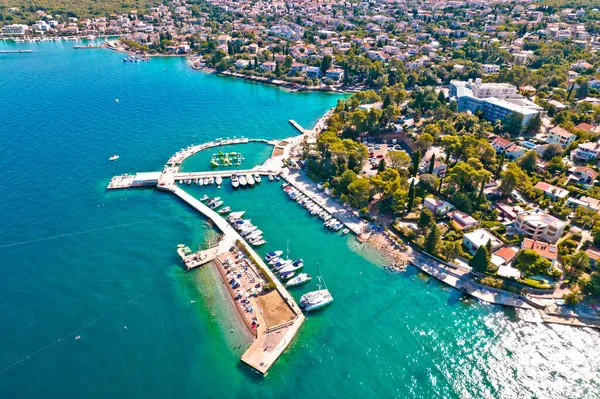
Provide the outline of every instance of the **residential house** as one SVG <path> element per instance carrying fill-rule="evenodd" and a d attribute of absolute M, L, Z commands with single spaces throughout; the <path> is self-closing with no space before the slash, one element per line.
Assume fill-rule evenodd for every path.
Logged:
<path fill-rule="evenodd" d="M 556 243 L 561 236 L 567 223 L 539 210 L 534 211 L 528 211 L 519 213 L 514 223 L 514 227 L 518 233 L 526 237 L 551 243 Z"/>
<path fill-rule="evenodd" d="M 468 214 L 457 210 L 447 214 L 450 218 L 455 224 L 458 229 L 463 230 L 468 229 L 477 225 L 477 220 Z"/>
<path fill-rule="evenodd" d="M 495 251 L 503 246 L 503 243 L 491 233 L 484 229 L 478 229 L 474 231 L 463 235 L 463 243 L 464 247 L 468 249 L 470 253 L 474 253 L 481 246 L 486 246 L 490 241 L 492 249 L 492 252 Z"/>
<path fill-rule="evenodd" d="M 545 195 L 549 197 L 554 201 L 565 198 L 569 195 L 569 191 L 565 189 L 540 181 L 534 187 L 544 191 Z"/>
<path fill-rule="evenodd" d="M 501 153 L 503 152 L 513 144 L 513 143 L 508 140 L 505 139 L 500 137 L 496 137 L 492 142 L 492 145 L 494 149 L 495 149 L 497 153 Z"/>
<path fill-rule="evenodd" d="M 306 68 L 306 76 L 310 78 L 321 77 L 321 70 L 319 67 L 313 66 L 311 66 Z"/>
<path fill-rule="evenodd" d="M 492 254 L 490 261 L 498 268 L 497 273 L 500 276 L 508 278 L 512 278 L 517 279 L 521 277 L 521 272 L 517 269 L 511 266 L 518 253 L 517 248 L 511 247 L 503 247 Z"/>
<path fill-rule="evenodd" d="M 548 143 L 552 143 L 559 144 L 564 148 L 568 147 L 571 144 L 576 140 L 577 136 L 569 132 L 565 129 L 559 126 L 557 126 L 549 131 L 549 135 L 547 141 Z"/>
<path fill-rule="evenodd" d="M 276 68 L 276 63 L 271 61 L 265 61 L 267 62 L 263 62 L 260 66 L 260 69 L 266 72 L 274 72 Z"/>
<path fill-rule="evenodd" d="M 571 156 L 570 157 L 572 161 L 577 160 L 586 162 L 592 160 L 596 160 L 600 152 L 600 144 L 593 142 L 588 142 L 584 143 L 578 144 L 578 148 L 571 152 Z"/>
<path fill-rule="evenodd" d="M 564 205 L 574 208 L 581 206 L 594 211 L 599 212 L 600 210 L 600 200 L 591 197 L 583 196 L 578 199 L 570 197 Z"/>
<path fill-rule="evenodd" d="M 578 183 L 585 185 L 591 185 L 595 181 L 598 176 L 598 172 L 588 166 L 576 166 L 570 169 L 571 174 L 569 177 L 570 180 L 574 180 Z"/>
<path fill-rule="evenodd" d="M 436 215 L 445 215 L 455 207 L 448 202 L 437 199 L 433 197 L 427 197 L 424 201 L 424 205 Z"/>
<path fill-rule="evenodd" d="M 532 240 L 534 239 L 525 238 L 522 243 L 521 249 L 527 249 L 532 250 L 542 257 L 548 260 L 552 263 L 552 266 L 554 266 L 558 259 L 558 247 L 553 244 L 540 241 Z"/>
<path fill-rule="evenodd" d="M 506 159 L 513 160 L 517 159 L 524 155 L 527 150 L 523 147 L 515 144 L 514 143 L 506 149 L 505 152 Z"/>
<path fill-rule="evenodd" d="M 600 250 L 596 248 L 588 248 L 585 252 L 585 253 L 589 259 L 590 263 L 590 268 L 594 269 L 597 268 L 598 264 L 598 260 L 600 259 Z"/>
<path fill-rule="evenodd" d="M 327 69 L 326 74 L 325 73 L 326 78 L 331 79 L 336 82 L 339 82 L 343 77 L 344 73 L 343 69 L 337 68 L 333 68 L 328 70 Z"/>

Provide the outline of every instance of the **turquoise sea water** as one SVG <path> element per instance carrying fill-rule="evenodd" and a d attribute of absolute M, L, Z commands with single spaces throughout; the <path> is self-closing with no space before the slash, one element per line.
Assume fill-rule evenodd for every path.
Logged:
<path fill-rule="evenodd" d="M 296 133 L 286 121 L 292 118 L 309 128 L 338 97 L 321 94 L 293 94 L 270 87 L 190 71 L 182 59 L 157 59 L 141 64 L 121 64 L 120 55 L 101 50 L 72 50 L 72 42 L 19 45 L 36 51 L 31 54 L 0 55 L 0 213 L 2 217 L 0 240 L 0 398 L 43 396 L 53 398 L 148 398 L 291 397 L 506 398 L 597 398 L 600 394 L 599 333 L 583 329 L 518 322 L 514 312 L 462 298 L 459 293 L 421 276 L 413 269 L 399 276 L 384 273 L 378 255 L 356 244 L 354 239 L 330 233 L 283 194 L 278 184 L 265 181 L 258 188 L 243 190 L 185 187 L 192 195 L 219 195 L 234 209 L 246 209 L 248 217 L 264 231 L 268 244 L 261 251 L 290 248 L 291 256 L 304 258 L 307 272 L 316 273 L 318 264 L 335 299 L 333 306 L 309 316 L 293 343 L 264 379 L 255 375 L 238 361 L 248 342 L 230 308 L 230 302 L 211 267 L 184 274 L 175 250 L 177 244 L 204 245 L 216 236 L 201 217 L 168 194 L 146 189 L 106 192 L 105 187 L 112 174 L 157 170 L 179 148 L 225 136 L 284 138 Z M 184 167 L 205 169 L 201 153 Z M 271 151 L 258 145 L 251 151 L 258 160 Z M 297 298 L 314 284 L 292 291 Z M 119 162 L 107 162 L 115 152 L 121 156 Z M 16 46 L 0 42 L 0 49 Z"/>

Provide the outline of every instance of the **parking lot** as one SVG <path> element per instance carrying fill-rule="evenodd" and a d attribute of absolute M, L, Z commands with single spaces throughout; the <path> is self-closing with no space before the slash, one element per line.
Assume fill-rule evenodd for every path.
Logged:
<path fill-rule="evenodd" d="M 368 143 L 369 156 L 369 160 L 363 166 L 361 173 L 361 175 L 366 176 L 374 176 L 377 172 L 377 167 L 381 159 L 385 158 L 386 154 L 390 151 L 396 151 L 403 150 L 399 144 L 384 144 Z M 388 161 L 386 158 L 386 162 Z"/>

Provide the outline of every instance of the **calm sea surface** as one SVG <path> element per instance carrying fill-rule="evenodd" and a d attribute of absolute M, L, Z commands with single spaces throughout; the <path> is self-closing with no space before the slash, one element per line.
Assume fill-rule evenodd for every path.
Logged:
<path fill-rule="evenodd" d="M 309 128 L 339 97 L 325 94 L 293 94 L 274 88 L 201 73 L 189 69 L 183 59 L 156 59 L 140 64 L 121 63 L 121 55 L 103 50 L 73 50 L 73 42 L 14 45 L 0 42 L 0 49 L 31 48 L 34 54 L 0 54 L 0 315 L 0 398 L 132 398 L 308 397 L 487 398 L 598 398 L 600 394 L 600 334 L 589 330 L 518 322 L 514 312 L 472 301 L 412 270 L 400 275 L 387 274 L 381 267 L 383 260 L 351 238 L 330 233 L 283 194 L 279 185 L 265 180 L 259 187 L 233 192 L 227 184 L 222 188 L 185 187 L 194 195 L 219 195 L 235 210 L 247 210 L 247 216 L 264 231 L 268 243 L 262 251 L 290 248 L 291 256 L 304 258 L 306 271 L 315 274 L 320 269 L 335 300 L 332 306 L 309 317 L 292 344 L 265 379 L 244 368 L 238 358 L 249 344 L 211 267 L 184 274 L 175 250 L 178 243 L 204 247 L 215 235 L 200 216 L 170 195 L 147 189 L 106 192 L 105 187 L 113 174 L 160 170 L 168 158 L 180 148 L 226 136 L 284 138 L 296 133 L 286 121 L 292 118 Z M 268 146 L 254 144 L 230 149 L 244 153 L 244 167 L 263 161 L 271 153 Z M 209 154 L 199 154 L 185 163 L 184 170 L 207 170 Z M 292 291 L 296 297 L 316 286 L 312 283 Z M 107 161 L 115 153 L 121 155 L 118 162 Z"/>

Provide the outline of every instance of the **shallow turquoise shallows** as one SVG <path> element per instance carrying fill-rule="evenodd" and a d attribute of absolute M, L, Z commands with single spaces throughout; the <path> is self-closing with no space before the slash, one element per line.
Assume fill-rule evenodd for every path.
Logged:
<path fill-rule="evenodd" d="M 106 192 L 105 186 L 114 174 L 160 170 L 171 155 L 182 147 L 228 136 L 284 138 L 297 133 L 287 122 L 290 118 L 309 128 L 340 97 L 324 94 L 293 94 L 271 87 L 191 71 L 183 59 L 156 59 L 140 64 L 121 63 L 121 55 L 103 50 L 73 50 L 73 42 L 33 44 L 0 44 L 0 48 L 31 48 L 32 54 L 0 54 L 0 316 L 0 398 L 250 398 L 299 398 L 316 397 L 365 398 L 599 398 L 600 338 L 596 332 L 560 326 L 536 325 L 518 321 L 514 312 L 472 301 L 410 269 L 404 274 L 387 274 L 381 267 L 384 261 L 352 238 L 330 233 L 283 194 L 279 184 L 265 179 L 258 188 L 233 191 L 227 182 L 221 189 L 183 186 L 194 195 L 220 195 L 234 210 L 247 210 L 248 217 L 263 230 L 268 243 L 261 251 L 289 248 L 291 257 L 303 259 L 309 274 L 321 271 L 335 300 L 331 307 L 309 316 L 296 338 L 266 378 L 258 377 L 238 360 L 249 343 L 211 266 L 185 274 L 175 251 L 177 243 L 204 247 L 217 238 L 204 219 L 171 195 L 146 188 Z M 267 146 L 238 147 L 248 163 L 261 162 L 271 151 Z M 208 168 L 209 154 L 200 154 L 183 166 L 187 170 Z M 315 281 L 292 291 L 295 297 L 317 286 Z M 117 162 L 107 161 L 114 153 L 121 156 Z"/>

